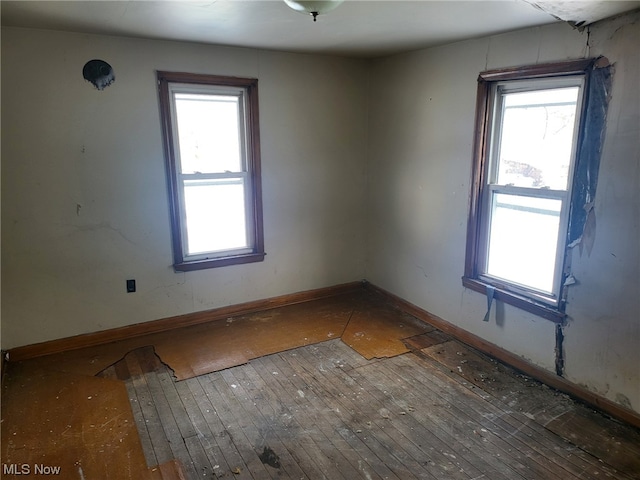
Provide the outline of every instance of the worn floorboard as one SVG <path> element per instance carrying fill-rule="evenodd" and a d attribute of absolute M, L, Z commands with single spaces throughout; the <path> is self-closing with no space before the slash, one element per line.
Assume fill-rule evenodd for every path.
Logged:
<path fill-rule="evenodd" d="M 594 460 L 606 458 L 608 462 L 616 465 L 624 471 L 640 472 L 640 432 L 609 419 L 562 394 L 554 391 L 524 375 L 518 373 L 454 341 L 450 341 L 422 350 L 425 354 L 447 367 L 477 389 L 481 389 L 492 398 L 499 399 L 509 417 L 518 419 L 526 425 L 541 425 L 547 431 L 553 432 L 560 438 L 565 438 L 581 451 L 588 452 Z"/>
<path fill-rule="evenodd" d="M 591 412 L 596 417 L 582 416 L 579 404 L 443 336 L 440 343 L 415 351 L 424 342 L 413 338 L 414 352 L 383 359 L 367 360 L 337 339 L 261 357 L 243 365 L 179 382 L 172 381 L 168 370 L 142 374 L 164 378 L 158 402 L 171 405 L 156 409 L 167 417 L 166 439 L 144 443 L 146 448 L 163 448 L 163 443 L 181 443 L 185 447 L 172 450 L 189 480 L 200 478 L 294 479 L 490 479 L 494 480 L 577 479 L 640 479 L 634 460 L 640 453 L 636 430 Z M 580 428 L 547 428 L 551 420 L 541 412 L 567 410 L 581 419 Z M 590 448 L 591 444 L 604 443 L 613 433 L 620 440 L 619 451 Z M 131 377 L 126 381 L 144 390 L 145 384 Z M 155 422 L 138 422 L 140 428 L 152 429 Z M 593 427 L 590 444 L 580 440 Z"/>

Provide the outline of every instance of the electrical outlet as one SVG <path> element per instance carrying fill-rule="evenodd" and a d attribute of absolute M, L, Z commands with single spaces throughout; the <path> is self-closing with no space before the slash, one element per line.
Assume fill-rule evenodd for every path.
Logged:
<path fill-rule="evenodd" d="M 130 279 L 126 281 L 126 287 L 127 293 L 132 293 L 136 292 L 136 283 L 135 279 Z"/>

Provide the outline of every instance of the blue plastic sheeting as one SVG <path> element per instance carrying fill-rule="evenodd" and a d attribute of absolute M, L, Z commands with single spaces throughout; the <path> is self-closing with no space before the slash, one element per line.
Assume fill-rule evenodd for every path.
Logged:
<path fill-rule="evenodd" d="M 586 93 L 586 109 L 583 120 L 582 134 L 579 146 L 572 193 L 572 208 L 569 225 L 569 245 L 574 244 L 578 240 L 587 240 L 583 235 L 591 237 L 595 234 L 595 216 L 593 210 L 593 203 L 595 198 L 607 112 L 611 89 L 613 68 L 610 64 L 600 68 L 595 67 L 588 73 Z M 585 228 L 591 224 L 593 228 Z"/>

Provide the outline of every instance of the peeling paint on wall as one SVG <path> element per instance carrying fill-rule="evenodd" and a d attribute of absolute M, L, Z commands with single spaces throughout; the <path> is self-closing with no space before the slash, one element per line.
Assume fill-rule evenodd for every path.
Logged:
<path fill-rule="evenodd" d="M 586 26 L 603 19 L 608 18 L 628 10 L 635 8 L 630 0 L 623 2 L 601 1 L 548 0 L 525 0 L 527 3 L 561 21 L 564 21 L 573 27 L 580 30 Z M 627 2 L 629 6 L 625 5 Z"/>

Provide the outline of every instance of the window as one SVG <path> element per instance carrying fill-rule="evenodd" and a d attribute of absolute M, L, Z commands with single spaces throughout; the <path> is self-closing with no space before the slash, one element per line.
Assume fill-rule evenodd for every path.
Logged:
<path fill-rule="evenodd" d="M 580 143 L 585 123 L 583 114 L 586 104 L 586 87 L 592 60 L 581 60 L 566 63 L 483 72 L 479 75 L 474 153 L 473 180 L 468 228 L 464 285 L 557 322 L 563 319 L 562 289 L 566 279 L 565 262 L 570 221 L 574 204 L 572 193 Z"/>
<path fill-rule="evenodd" d="M 174 269 L 183 271 L 262 261 L 264 257 L 261 196 L 257 80 L 250 79 L 164 72 L 158 72 L 159 91 L 170 197 L 174 259 Z"/>

